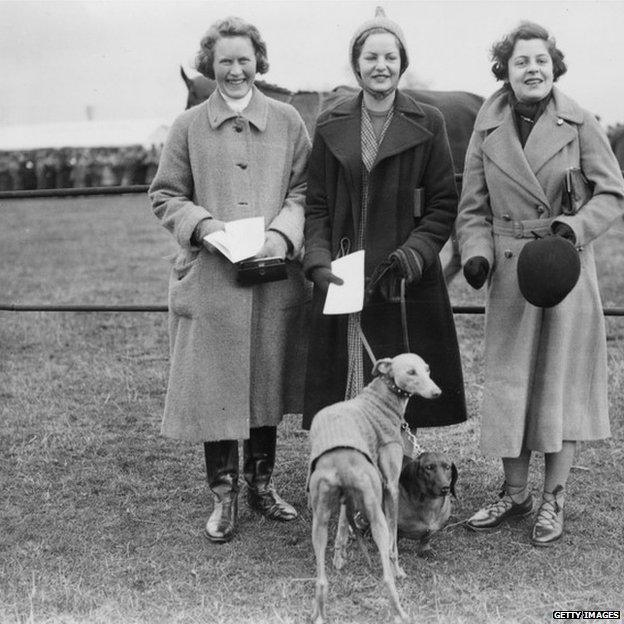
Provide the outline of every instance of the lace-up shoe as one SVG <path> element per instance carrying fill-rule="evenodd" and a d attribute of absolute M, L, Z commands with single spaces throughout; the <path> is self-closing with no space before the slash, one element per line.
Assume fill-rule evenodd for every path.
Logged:
<path fill-rule="evenodd" d="M 531 494 L 528 494 L 525 500 L 520 503 L 515 502 L 508 493 L 505 485 L 499 494 L 499 500 L 477 511 L 473 516 L 469 518 L 466 524 L 468 528 L 477 531 L 487 530 L 492 529 L 498 526 L 504 521 L 511 518 L 518 518 L 527 516 L 532 513 L 533 505 L 533 499 Z"/>

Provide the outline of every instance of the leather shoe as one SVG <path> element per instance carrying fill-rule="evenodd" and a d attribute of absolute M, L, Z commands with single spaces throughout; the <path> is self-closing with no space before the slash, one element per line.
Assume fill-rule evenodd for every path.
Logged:
<path fill-rule="evenodd" d="M 237 520 L 238 504 L 238 486 L 229 478 L 222 478 L 222 483 L 211 488 L 213 493 L 214 501 L 214 509 L 207 522 L 205 528 L 205 532 L 208 539 L 213 542 L 220 543 L 227 542 L 231 540 L 234 534 Z"/>
<path fill-rule="evenodd" d="M 297 518 L 298 514 L 294 507 L 282 499 L 276 492 L 272 481 L 268 481 L 267 483 L 257 482 L 253 485 L 248 484 L 247 491 L 247 499 L 249 506 L 269 519 L 284 521 L 290 521 Z"/>
<path fill-rule="evenodd" d="M 467 527 L 476 531 L 489 530 L 498 526 L 504 521 L 511 518 L 518 518 L 527 516 L 532 513 L 533 505 L 533 498 L 531 494 L 528 494 L 525 500 L 520 503 L 515 502 L 507 492 L 505 485 L 499 495 L 499 501 L 495 502 L 477 511 L 466 523 Z"/>
<path fill-rule="evenodd" d="M 564 489 L 560 486 L 558 486 L 548 498 L 544 497 L 538 511 L 534 525 L 532 530 L 531 539 L 532 544 L 536 546 L 549 546 L 554 542 L 561 538 L 563 533 L 564 519 L 562 494 Z"/>

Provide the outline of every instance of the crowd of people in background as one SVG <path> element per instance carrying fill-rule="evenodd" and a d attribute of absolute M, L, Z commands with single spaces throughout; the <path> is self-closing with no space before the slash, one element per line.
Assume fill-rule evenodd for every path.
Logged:
<path fill-rule="evenodd" d="M 102 187 L 150 184 L 156 172 L 162 146 L 153 145 L 147 149 L 140 145 L 117 148 L 76 148 L 42 149 L 30 151 L 0 152 L 0 191 L 69 188 Z"/>

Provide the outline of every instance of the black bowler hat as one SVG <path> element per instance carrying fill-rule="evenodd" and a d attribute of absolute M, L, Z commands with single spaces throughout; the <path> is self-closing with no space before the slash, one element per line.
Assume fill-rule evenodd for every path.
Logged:
<path fill-rule="evenodd" d="M 578 251 L 571 242 L 559 236 L 548 236 L 526 243 L 519 255 L 517 265 L 518 282 L 521 293 L 528 302 L 538 307 L 549 308 L 558 304 L 567 296 L 577 283 L 580 273 L 580 261 Z"/>

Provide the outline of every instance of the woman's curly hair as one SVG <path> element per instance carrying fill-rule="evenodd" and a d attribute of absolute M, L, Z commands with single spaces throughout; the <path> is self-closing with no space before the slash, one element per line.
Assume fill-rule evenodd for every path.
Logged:
<path fill-rule="evenodd" d="M 545 42 L 553 63 L 553 81 L 557 81 L 559 77 L 566 73 L 567 69 L 567 65 L 564 61 L 564 54 L 556 45 L 556 41 L 545 28 L 535 23 L 527 21 L 523 21 L 514 29 L 493 45 L 491 49 L 491 59 L 493 62 L 491 69 L 497 80 L 508 81 L 508 64 L 513 52 L 515 46 L 518 40 L 523 40 L 540 39 Z"/>
<path fill-rule="evenodd" d="M 195 66 L 198 71 L 207 78 L 214 79 L 214 48 L 217 41 L 223 37 L 248 37 L 251 41 L 255 52 L 257 73 L 264 74 L 268 72 L 269 67 L 266 44 L 255 26 L 238 17 L 227 17 L 212 24 L 200 41 L 200 48 L 195 59 Z"/>

